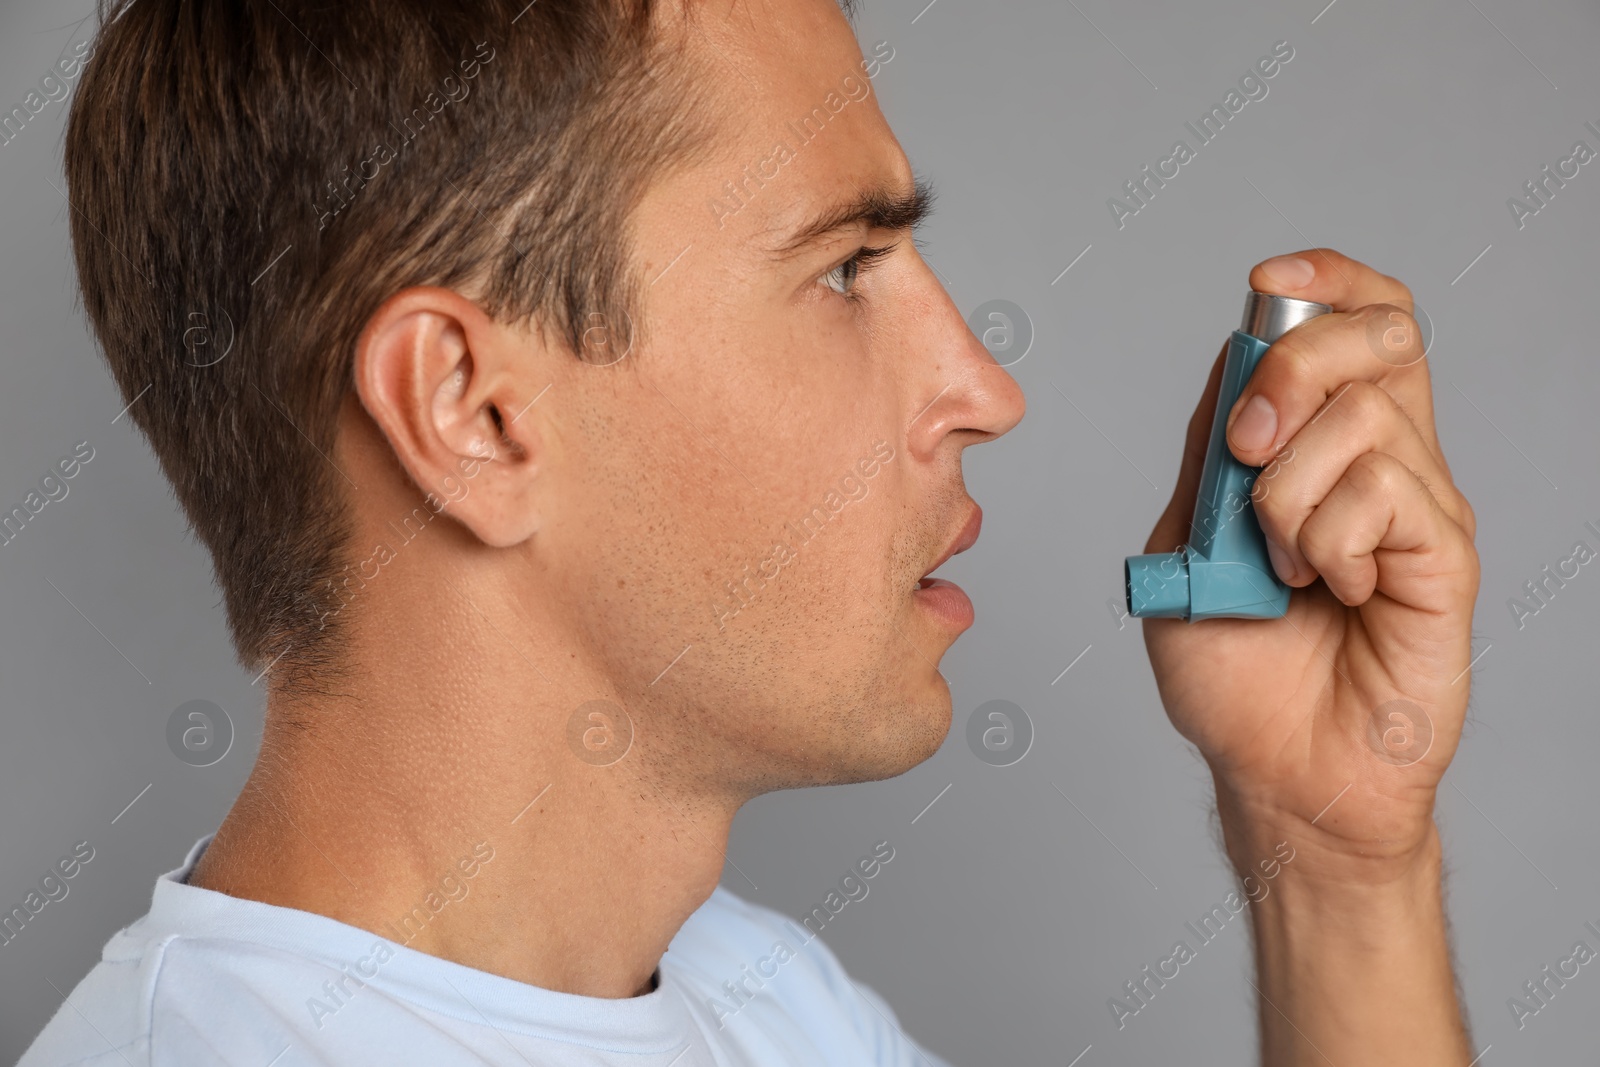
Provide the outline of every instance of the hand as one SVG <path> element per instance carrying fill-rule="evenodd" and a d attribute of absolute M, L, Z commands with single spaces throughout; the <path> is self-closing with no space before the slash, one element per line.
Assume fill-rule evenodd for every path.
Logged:
<path fill-rule="evenodd" d="M 1163 702 L 1176 729 L 1197 746 L 1213 770 L 1225 819 L 1264 827 L 1333 862 L 1327 876 L 1361 878 L 1414 865 L 1435 840 L 1432 816 L 1435 791 L 1457 745 L 1470 688 L 1471 618 L 1479 582 L 1474 513 L 1453 482 L 1435 431 L 1430 381 L 1406 286 L 1336 252 L 1318 248 L 1295 254 L 1309 268 L 1298 278 L 1277 259 L 1256 266 L 1248 279 L 1255 290 L 1329 304 L 1335 311 L 1296 327 L 1267 351 L 1228 418 L 1229 445 L 1236 459 L 1263 469 L 1251 495 L 1281 578 L 1294 588 L 1286 616 L 1272 621 L 1146 619 L 1143 632 Z M 1186 542 L 1224 361 L 1220 355 L 1193 417 L 1177 486 L 1144 551 L 1169 551 Z"/>

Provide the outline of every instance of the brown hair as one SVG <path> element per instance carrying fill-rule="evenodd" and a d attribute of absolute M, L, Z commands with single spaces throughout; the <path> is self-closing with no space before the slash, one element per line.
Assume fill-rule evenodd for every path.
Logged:
<path fill-rule="evenodd" d="M 685 68 L 669 64 L 651 0 L 100 0 L 101 29 L 69 117 L 65 155 L 76 263 L 85 307 L 132 419 L 145 435 L 198 537 L 211 552 L 239 661 L 253 672 L 272 664 L 275 688 L 319 692 L 340 667 L 338 624 L 318 598 L 346 562 L 348 481 L 331 460 L 340 406 L 350 388 L 354 344 L 366 320 L 388 296 L 411 285 L 440 285 L 466 293 L 500 321 L 537 320 L 582 359 L 589 316 L 603 314 L 632 344 L 639 284 L 631 262 L 627 217 L 650 180 L 704 141 Z"/>

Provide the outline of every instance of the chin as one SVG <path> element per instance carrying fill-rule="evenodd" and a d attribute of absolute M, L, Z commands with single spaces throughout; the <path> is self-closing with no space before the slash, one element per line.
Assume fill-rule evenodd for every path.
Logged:
<path fill-rule="evenodd" d="M 835 747 L 836 758 L 816 769 L 825 777 L 817 784 L 843 784 L 883 780 L 899 776 L 928 760 L 940 749 L 951 728 L 951 702 L 948 689 L 936 695 L 930 694 L 921 700 L 905 702 L 891 709 L 882 709 L 878 728 L 862 732 L 858 722 L 846 736 L 839 738 Z"/>

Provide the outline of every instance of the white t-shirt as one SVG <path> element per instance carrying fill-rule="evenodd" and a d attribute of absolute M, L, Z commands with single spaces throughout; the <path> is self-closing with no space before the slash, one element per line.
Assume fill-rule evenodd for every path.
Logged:
<path fill-rule="evenodd" d="M 660 962 L 657 988 L 643 996 L 612 1000 L 551 991 L 460 965 L 318 914 L 241 899 L 184 883 L 211 837 L 195 843 L 182 867 L 159 877 L 149 913 L 109 939 L 97 966 L 77 985 L 17 1067 L 299 1067 L 491 1064 L 500 1067 L 778 1067 L 950 1067 L 906 1037 L 890 1007 L 870 988 L 853 983 L 829 948 L 805 927 L 719 887 L 679 930 Z"/>

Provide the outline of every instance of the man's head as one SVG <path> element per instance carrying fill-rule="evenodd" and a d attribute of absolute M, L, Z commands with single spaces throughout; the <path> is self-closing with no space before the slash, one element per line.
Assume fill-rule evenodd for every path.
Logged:
<path fill-rule="evenodd" d="M 736 793 L 898 774 L 935 750 L 949 727 L 950 695 L 934 664 L 968 621 L 916 588 L 974 516 L 961 479 L 961 449 L 1006 432 L 1023 414 L 1021 391 L 976 341 L 912 242 L 911 226 L 928 204 L 870 89 L 895 52 L 887 41 L 864 56 L 834 0 L 637 7 L 623 3 L 208 4 L 138 0 L 105 29 L 75 106 L 67 141 L 75 240 L 87 306 L 126 398 L 154 448 L 217 568 L 241 661 L 269 673 L 283 700 L 320 692 L 359 703 L 379 677 L 414 671 L 416 688 L 478 701 L 489 676 L 500 712 L 557 735 L 580 704 L 603 698 L 629 711 L 639 760 Z"/>

